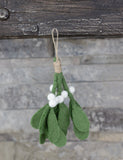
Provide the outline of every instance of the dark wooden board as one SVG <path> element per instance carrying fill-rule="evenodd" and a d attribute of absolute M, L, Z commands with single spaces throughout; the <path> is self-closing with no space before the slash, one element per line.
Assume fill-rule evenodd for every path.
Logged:
<path fill-rule="evenodd" d="M 0 0 L 0 8 L 8 8 L 10 15 L 8 19 L 0 22 L 0 38 L 13 37 L 30 37 L 47 36 L 51 35 L 51 29 L 55 27 L 59 30 L 61 36 L 82 36 L 86 37 L 91 36 L 96 36 L 100 37 L 107 36 L 123 36 L 123 0 L 67 0 L 69 1 L 61 0 L 18 0 Z"/>

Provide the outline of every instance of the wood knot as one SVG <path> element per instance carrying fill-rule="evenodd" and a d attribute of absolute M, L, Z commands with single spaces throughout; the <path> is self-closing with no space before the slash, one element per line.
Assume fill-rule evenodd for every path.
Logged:
<path fill-rule="evenodd" d="M 3 20 L 1 21 L 6 20 L 9 18 L 10 14 L 9 10 L 5 8 L 0 8 L 0 20 Z"/>

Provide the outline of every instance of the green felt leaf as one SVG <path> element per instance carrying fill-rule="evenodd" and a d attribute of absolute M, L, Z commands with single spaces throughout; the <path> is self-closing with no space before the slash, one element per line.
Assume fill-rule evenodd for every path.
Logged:
<path fill-rule="evenodd" d="M 77 137 L 81 140 L 83 140 L 87 139 L 87 138 L 89 135 L 89 130 L 85 132 L 80 132 L 74 125 L 73 129 L 76 136 Z"/>
<path fill-rule="evenodd" d="M 39 138 L 40 144 L 44 144 L 46 139 L 46 135 L 47 134 L 43 133 L 39 135 Z"/>
<path fill-rule="evenodd" d="M 48 104 L 47 104 L 44 109 L 40 120 L 39 127 L 40 134 L 44 133 L 46 128 L 47 123 L 47 119 L 48 115 L 50 109 Z"/>
<path fill-rule="evenodd" d="M 67 133 L 67 130 L 70 123 L 69 112 L 68 108 L 67 107 L 64 103 L 60 103 L 62 104 L 59 104 L 59 109 L 58 118 L 58 122 L 59 126 L 66 136 Z"/>
<path fill-rule="evenodd" d="M 40 133 L 39 138 L 40 144 L 44 144 L 46 139 L 48 135 L 48 132 L 47 125 L 44 130 L 44 133 Z"/>
<path fill-rule="evenodd" d="M 70 99 L 69 106 L 69 113 L 71 117 L 71 119 L 73 119 L 72 116 L 72 103 Z"/>
<path fill-rule="evenodd" d="M 58 104 L 55 108 L 54 106 L 54 112 L 56 116 L 57 117 L 58 117 L 59 109 Z"/>
<path fill-rule="evenodd" d="M 54 144 L 58 147 L 63 147 L 66 143 L 67 140 L 65 135 L 61 129 L 60 130 L 60 136 L 56 142 Z"/>
<path fill-rule="evenodd" d="M 73 122 L 75 126 L 79 131 L 84 132 L 88 131 L 89 129 L 90 124 L 88 119 L 85 113 L 82 109 L 77 103 L 73 103 L 72 106 L 72 112 Z"/>
<path fill-rule="evenodd" d="M 43 112 L 45 105 L 44 107 L 39 109 L 32 117 L 31 120 L 31 124 L 33 128 L 38 129 L 39 127 L 39 123 Z"/>
<path fill-rule="evenodd" d="M 48 123 L 47 121 L 48 127 L 48 139 L 53 143 L 57 142 L 58 138 L 59 140 L 60 134 L 60 129 L 58 125 L 58 122 L 56 116 L 54 112 L 54 111 L 53 107 L 52 110 L 51 108 L 48 116 Z"/>

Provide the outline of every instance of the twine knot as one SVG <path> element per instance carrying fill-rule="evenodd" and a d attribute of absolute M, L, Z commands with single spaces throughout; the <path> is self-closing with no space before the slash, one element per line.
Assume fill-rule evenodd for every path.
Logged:
<path fill-rule="evenodd" d="M 55 72 L 57 73 L 61 73 L 62 72 L 61 65 L 61 61 L 58 59 L 57 61 L 53 62 Z"/>

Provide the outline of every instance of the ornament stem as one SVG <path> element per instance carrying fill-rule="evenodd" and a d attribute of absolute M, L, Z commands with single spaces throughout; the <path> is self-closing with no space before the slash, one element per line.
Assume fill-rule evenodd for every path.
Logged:
<path fill-rule="evenodd" d="M 74 97 L 73 96 L 70 92 L 65 79 L 62 73 L 62 79 L 64 88 L 68 93 L 68 95 L 72 101 L 74 101 Z"/>
<path fill-rule="evenodd" d="M 54 74 L 54 79 L 53 84 L 52 93 L 54 93 L 54 95 L 57 87 L 57 73 Z"/>

